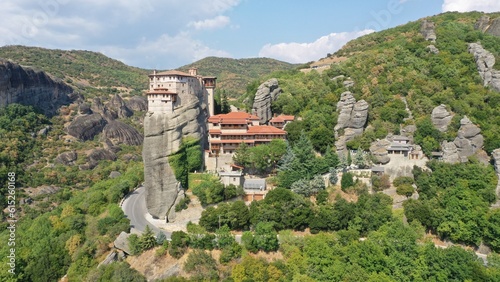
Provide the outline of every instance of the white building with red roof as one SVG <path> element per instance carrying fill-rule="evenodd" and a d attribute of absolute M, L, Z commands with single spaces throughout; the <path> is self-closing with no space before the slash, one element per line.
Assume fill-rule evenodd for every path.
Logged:
<path fill-rule="evenodd" d="M 283 129 L 288 123 L 293 121 L 295 120 L 295 116 L 291 115 L 280 115 L 272 118 L 269 122 L 270 125 L 280 129 Z"/>
<path fill-rule="evenodd" d="M 208 139 L 209 147 L 205 155 L 205 163 L 208 171 L 223 170 L 229 170 L 232 163 L 232 157 L 235 152 L 242 143 L 252 146 L 269 143 L 274 139 L 286 139 L 286 131 L 270 125 L 260 125 L 258 116 L 243 112 L 229 112 L 231 113 L 212 116 L 208 119 Z"/>
<path fill-rule="evenodd" d="M 214 114 L 214 92 L 216 85 L 216 77 L 198 76 L 196 68 L 191 68 L 188 73 L 174 70 L 159 72 L 155 71 L 149 75 L 149 90 L 146 94 L 148 99 L 148 111 L 154 113 L 172 113 L 176 107 L 186 103 L 196 102 L 194 101 L 189 101 L 190 97 L 202 97 L 207 105 L 210 117 Z"/>

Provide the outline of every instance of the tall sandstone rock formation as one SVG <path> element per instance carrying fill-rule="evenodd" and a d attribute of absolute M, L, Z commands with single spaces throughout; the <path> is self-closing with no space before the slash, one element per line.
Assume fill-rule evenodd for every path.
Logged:
<path fill-rule="evenodd" d="M 364 100 L 355 101 L 356 100 L 350 91 L 347 91 L 343 93 L 342 92 L 340 100 L 337 104 L 337 110 L 339 113 L 337 124 L 334 129 L 335 130 L 335 134 L 338 139 L 335 145 L 338 152 L 344 152 L 346 148 L 345 144 L 356 137 L 362 135 L 368 116 L 368 112 L 369 104 Z"/>
<path fill-rule="evenodd" d="M 207 108 L 201 93 L 196 93 L 192 94 L 183 94 L 180 98 L 183 102 L 182 106 L 175 108 L 174 113 L 147 113 L 144 122 L 144 137 L 143 150 L 144 172 L 144 185 L 146 189 L 146 204 L 149 212 L 154 218 L 166 219 L 167 223 L 175 221 L 175 206 L 184 196 L 184 191 L 181 186 L 179 181 L 175 178 L 174 172 L 169 163 L 169 156 L 177 152 L 179 149 L 183 138 L 188 136 L 204 140 L 206 130 Z"/>
<path fill-rule="evenodd" d="M 275 78 L 271 78 L 265 82 L 260 85 L 255 95 L 253 106 L 254 113 L 260 118 L 260 123 L 263 124 L 268 122 L 272 118 L 271 103 L 274 102 L 282 91 L 278 84 L 278 80 Z"/>
<path fill-rule="evenodd" d="M 481 44 L 477 43 L 469 43 L 468 47 L 468 51 L 474 56 L 476 64 L 479 74 L 483 81 L 485 87 L 489 86 L 496 91 L 500 93 L 500 71 L 495 69 L 494 68 L 495 62 L 495 58 L 493 54 L 483 48 Z"/>
<path fill-rule="evenodd" d="M 0 108 L 13 103 L 17 103 L 36 107 L 43 111 L 46 115 L 51 116 L 55 115 L 60 106 L 69 104 L 72 99 L 70 94 L 73 93 L 73 89 L 66 84 L 51 77 L 43 71 L 36 71 L 30 68 L 23 67 L 10 61 L 0 59 Z"/>

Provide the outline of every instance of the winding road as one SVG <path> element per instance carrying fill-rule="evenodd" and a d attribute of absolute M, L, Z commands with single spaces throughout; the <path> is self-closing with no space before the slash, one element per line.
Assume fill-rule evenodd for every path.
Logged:
<path fill-rule="evenodd" d="M 159 232 L 163 232 L 169 240 L 171 237 L 171 233 L 160 229 L 154 225 L 154 223 L 149 222 L 146 217 L 147 213 L 147 210 L 145 198 L 145 188 L 141 185 L 135 190 L 127 195 L 123 201 L 122 205 L 122 209 L 127 218 L 129 218 L 131 227 L 139 231 L 143 232 L 148 224 L 156 236 Z"/>

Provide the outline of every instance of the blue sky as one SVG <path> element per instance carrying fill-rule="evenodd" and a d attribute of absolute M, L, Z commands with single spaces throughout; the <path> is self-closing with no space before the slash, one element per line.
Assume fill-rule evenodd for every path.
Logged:
<path fill-rule="evenodd" d="M 330 0 L 310 0 L 306 1 L 282 0 L 2 0 L 0 7 L 0 46 L 17 44 L 67 50 L 75 49 L 96 51 L 134 66 L 145 68 L 168 69 L 176 68 L 208 56 L 215 56 L 235 58 L 268 57 L 294 63 L 302 63 L 318 59 L 336 51 L 348 41 L 364 34 L 385 29 L 446 11 L 470 11 L 475 10 L 489 12 L 500 11 L 500 0 L 358 0 L 344 1 Z"/>

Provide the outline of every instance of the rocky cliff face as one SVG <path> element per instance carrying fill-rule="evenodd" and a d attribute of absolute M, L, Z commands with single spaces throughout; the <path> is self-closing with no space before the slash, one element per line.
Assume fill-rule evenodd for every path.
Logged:
<path fill-rule="evenodd" d="M 189 136 L 203 140 L 206 130 L 206 123 L 207 113 L 206 106 L 201 97 L 198 100 L 194 94 L 193 97 L 186 97 L 185 101 L 192 101 L 175 109 L 173 114 L 168 114 L 148 113 L 144 120 L 144 138 L 143 149 L 144 171 L 144 183 L 146 190 L 146 201 L 149 213 L 154 217 L 163 219 L 164 217 L 169 222 L 175 221 L 175 205 L 184 195 L 180 182 L 176 180 L 173 170 L 169 163 L 168 156 L 178 151 L 183 137 Z"/>
<path fill-rule="evenodd" d="M 483 81 L 485 87 L 489 86 L 496 91 L 500 92 L 500 71 L 493 68 L 495 64 L 495 57 L 491 53 L 486 50 L 478 43 L 470 43 L 468 49 L 469 53 L 473 54 L 479 74 Z"/>
<path fill-rule="evenodd" d="M 55 80 L 45 73 L 28 68 L 22 67 L 19 65 L 6 60 L 0 59 L 0 107 L 6 106 L 12 103 L 16 103 L 33 106 L 42 110 L 46 115 L 51 116 L 55 115 L 60 106 L 69 104 L 72 99 L 68 96 L 74 91 L 71 87 L 60 81 Z"/>
<path fill-rule="evenodd" d="M 339 113 L 337 124 L 334 129 L 335 130 L 335 134 L 338 139 L 335 144 L 338 152 L 345 150 L 345 143 L 353 139 L 357 136 L 362 135 L 368 116 L 368 103 L 364 100 L 356 101 L 354 97 L 350 91 L 347 91 L 343 93 L 342 92 L 340 100 L 337 104 L 337 110 Z"/>
<path fill-rule="evenodd" d="M 254 100 L 253 107 L 255 113 L 260 119 L 260 123 L 266 123 L 272 118 L 271 103 L 274 102 L 282 91 L 278 84 L 278 79 L 273 78 L 261 84 L 257 90 Z"/>
<path fill-rule="evenodd" d="M 500 37 L 500 18 L 498 18 L 491 20 L 489 16 L 484 15 L 476 22 L 475 27 L 475 29 L 489 34 L 492 35 Z"/>
<path fill-rule="evenodd" d="M 465 116 L 460 122 L 461 126 L 457 133 L 457 136 L 453 142 L 448 142 L 444 141 L 442 145 L 443 153 L 443 160 L 448 163 L 467 162 L 469 157 L 476 154 L 481 157 L 485 155 L 482 151 L 482 147 L 484 142 L 484 138 L 481 134 L 480 128 L 475 125 Z"/>
<path fill-rule="evenodd" d="M 114 145 L 124 144 L 129 145 L 141 145 L 144 137 L 133 127 L 117 120 L 119 118 L 124 118 L 133 115 L 134 111 L 129 108 L 127 103 L 118 95 L 115 95 L 105 106 L 99 98 L 94 98 L 91 104 L 80 101 L 78 109 L 79 115 L 68 126 L 66 130 L 69 134 L 81 140 L 90 140 L 102 132 L 103 141 L 109 140 Z M 135 104 L 139 110 L 142 108 L 140 100 L 136 99 L 139 102 Z"/>

